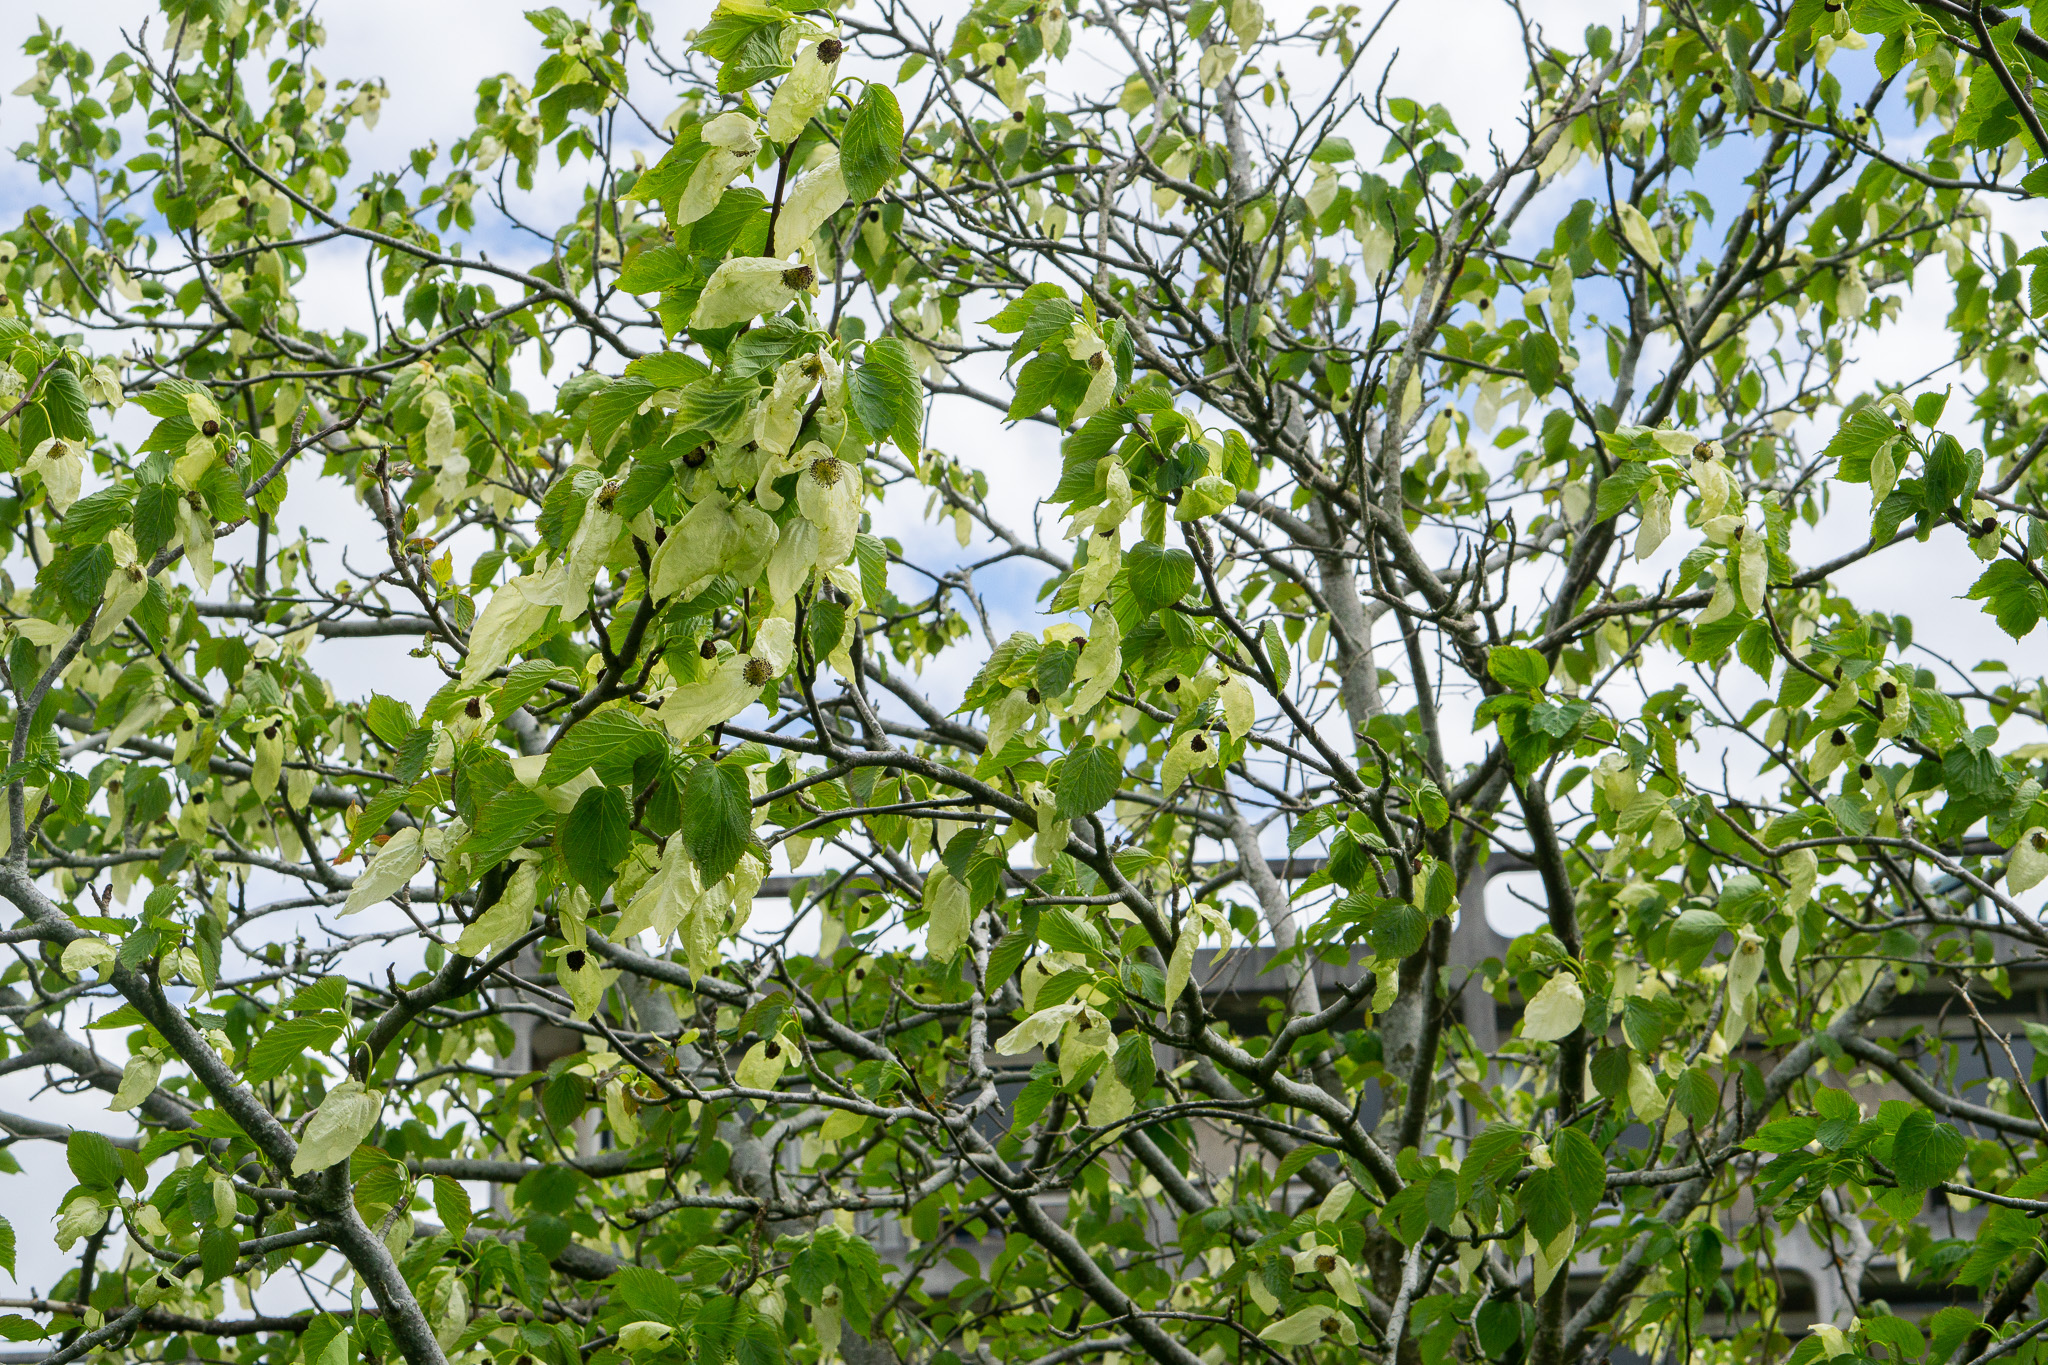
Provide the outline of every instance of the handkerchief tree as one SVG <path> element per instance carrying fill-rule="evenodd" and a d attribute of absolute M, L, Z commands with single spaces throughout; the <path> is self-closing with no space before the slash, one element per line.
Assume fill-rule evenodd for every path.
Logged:
<path fill-rule="evenodd" d="M 473 132 L 393 166 L 351 155 L 386 95 L 371 73 L 322 74 L 320 17 L 296 0 L 167 0 L 122 51 L 94 54 L 15 18 L 37 71 L 9 106 L 38 198 L 0 234 L 6 810 L 0 1056 L 12 1142 L 60 1144 L 74 1183 L 17 1255 L 36 1180 L 0 1147 L 0 1266 L 23 1282 L 0 1327 L 45 1358 L 619 1362 L 1306 1361 L 1768 1359 L 1795 1350 L 1777 1263 L 1788 1238 L 1836 1249 L 1844 1306 L 1793 1353 L 1970 1359 L 2033 1318 L 2048 1133 L 2004 1002 L 2015 963 L 2048 948 L 2032 890 L 2048 871 L 2041 682 L 1944 653 L 1973 611 L 1843 590 L 1873 560 L 1904 584 L 1982 560 L 1970 596 L 2028 644 L 2048 601 L 2037 324 L 2048 274 L 1992 217 L 2038 156 L 2039 39 L 1982 6 L 1709 3 L 1638 11 L 1560 42 L 1522 8 L 1473 21 L 1521 25 L 1524 100 L 1511 123 L 1408 98 L 1379 14 L 1351 7 L 979 0 L 943 22 L 891 1 L 812 9 L 635 6 L 527 14 L 545 58 L 479 86 Z M 1541 925 L 1485 961 L 1453 960 L 1454 919 L 1482 914 L 1487 868 L 1526 867 Z M 1901 1040 L 1886 1011 L 1932 991 L 1969 1027 L 1992 1076 L 1967 1093 L 1951 1034 Z M 412 643 L 402 677 L 360 696 L 322 673 L 372 637 Z M 1881 1263 L 1958 1296 L 1920 1325 L 1890 1314 L 1867 1272 Z M 310 277 L 335 263 L 367 291 L 355 328 L 311 322 Z M 40 1088 L 109 1098 L 96 1128 L 35 1112 Z M 1974 1225 L 1922 1220 L 1931 1192 L 1990 1206 Z M 1221 1009 L 1237 952 L 1271 988 Z M 1893 338 L 1950 292 L 1949 336 Z"/>

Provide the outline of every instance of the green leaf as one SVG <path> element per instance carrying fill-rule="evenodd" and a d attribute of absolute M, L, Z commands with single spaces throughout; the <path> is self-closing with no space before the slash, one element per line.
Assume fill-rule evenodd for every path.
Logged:
<path fill-rule="evenodd" d="M 1478 1308 L 1475 1323 L 1475 1330 L 1481 1350 L 1491 1359 L 1504 1359 L 1521 1338 L 1523 1324 L 1520 1300 L 1509 1298 L 1490 1298 Z"/>
<path fill-rule="evenodd" d="M 565 734 L 550 753 L 541 778 L 542 785 L 557 786 L 569 782 L 587 768 L 595 771 L 601 783 L 622 784 L 631 780 L 640 761 L 650 755 L 664 753 L 668 749 L 665 733 L 641 720 L 622 707 L 600 711 L 586 718 Z"/>
<path fill-rule="evenodd" d="M 760 82 L 789 71 L 792 64 L 782 56 L 781 24 L 763 23 L 748 30 L 722 65 L 716 82 L 720 94 L 736 94 Z"/>
<path fill-rule="evenodd" d="M 841 602 L 818 600 L 811 603 L 808 614 L 807 631 L 813 656 L 820 660 L 827 658 L 845 636 L 846 606 Z"/>
<path fill-rule="evenodd" d="M 1559 1130 L 1551 1145 L 1551 1152 L 1557 1169 L 1563 1174 L 1568 1195 L 1580 1224 L 1586 1226 L 1605 1193 L 1606 1166 L 1602 1155 L 1589 1137 L 1579 1128 L 1566 1127 Z"/>
<path fill-rule="evenodd" d="M 1071 335 L 1075 317 L 1073 305 L 1062 295 L 1041 300 L 1031 313 L 1010 352 L 1011 363 L 1031 352 L 1039 350 L 1055 342 L 1062 342 Z"/>
<path fill-rule="evenodd" d="M 660 1271 L 638 1266 L 626 1266 L 616 1273 L 613 1281 L 619 1300 L 644 1319 L 675 1325 L 681 1320 L 681 1295 L 679 1287 L 669 1275 Z"/>
<path fill-rule="evenodd" d="M 168 378 L 133 398 L 137 405 L 159 419 L 184 419 L 189 411 L 187 395 L 203 391 L 203 386 L 183 378 Z"/>
<path fill-rule="evenodd" d="M 1529 1172 L 1518 1195 L 1518 1204 L 1538 1242 L 1547 1246 L 1573 1222 L 1574 1211 L 1564 1175 L 1559 1170 L 1537 1168 Z"/>
<path fill-rule="evenodd" d="M 1063 352 L 1054 351 L 1036 355 L 1018 371 L 1012 400 L 1005 414 L 1010 420 L 1018 420 L 1035 415 L 1053 402 L 1068 374 L 1079 367 Z"/>
<path fill-rule="evenodd" d="M 136 497 L 133 531 L 139 557 L 147 563 L 176 533 L 177 490 L 167 482 L 141 485 Z"/>
<path fill-rule="evenodd" d="M 1824 457 L 1838 461 L 1836 477 L 1845 482 L 1869 482 L 1872 458 L 1879 449 L 1896 438 L 1898 433 L 1892 421 L 1874 406 L 1867 406 L 1850 415 L 1826 448 Z"/>
<path fill-rule="evenodd" d="M 1456 1174 L 1448 1169 L 1438 1169 L 1430 1174 L 1425 1190 L 1424 1203 L 1431 1224 L 1448 1233 L 1460 1208 Z"/>
<path fill-rule="evenodd" d="M 681 834 L 706 886 L 730 873 L 745 852 L 751 827 L 751 803 L 746 772 L 735 764 L 705 761 L 695 764 L 686 780 L 683 793 Z"/>
<path fill-rule="evenodd" d="M 1414 798 L 1416 813 L 1427 827 L 1433 830 L 1443 828 L 1449 819 L 1450 811 L 1447 799 L 1434 781 L 1426 779 L 1415 789 Z"/>
<path fill-rule="evenodd" d="M 41 397 L 54 436 L 75 441 L 90 441 L 93 435 L 89 413 L 89 403 L 79 378 L 60 365 L 47 377 Z"/>
<path fill-rule="evenodd" d="M 1277 685 L 1284 688 L 1291 674 L 1291 661 L 1286 649 L 1285 641 L 1276 623 L 1269 620 L 1264 626 L 1260 637 Z"/>
<path fill-rule="evenodd" d="M 0 1266 L 12 1279 L 16 1274 L 16 1236 L 11 1224 L 4 1216 L 0 1216 Z M 9 1339 L 16 1340 L 22 1339 L 9 1334 Z"/>
<path fill-rule="evenodd" d="M 1539 397 L 1545 396 L 1555 385 L 1562 371 L 1560 352 L 1556 341 L 1548 332 L 1533 329 L 1523 339 L 1520 350 L 1524 375 L 1531 390 Z"/>
<path fill-rule="evenodd" d="M 202 1284 L 210 1284 L 232 1274 L 239 1257 L 239 1239 L 234 1228 L 210 1227 L 201 1232 L 200 1251 L 203 1274 Z"/>
<path fill-rule="evenodd" d="M 867 533 L 857 535 L 855 543 L 855 558 L 860 570 L 863 597 L 871 607 L 888 600 L 887 574 L 888 570 L 888 546 L 881 538 Z"/>
<path fill-rule="evenodd" d="M 1814 1091 L 1814 1108 L 1824 1119 L 1853 1124 L 1861 1119 L 1861 1110 L 1855 1099 L 1845 1091 L 1831 1086 L 1822 1086 Z"/>
<path fill-rule="evenodd" d="M 924 413 L 924 390 L 902 340 L 892 336 L 879 338 L 866 346 L 862 360 L 848 377 L 848 395 L 855 414 L 870 433 L 891 438 L 905 455 L 915 459 L 922 448 Z"/>
<path fill-rule="evenodd" d="M 1139 541 L 1125 556 L 1130 588 L 1140 607 L 1148 613 L 1180 601 L 1193 586 L 1196 578 L 1196 565 L 1193 556 L 1185 550 L 1163 547 L 1150 541 Z"/>
<path fill-rule="evenodd" d="M 1121 762 L 1113 749 L 1090 742 L 1076 748 L 1063 760 L 1056 786 L 1057 809 L 1062 817 L 1072 819 L 1095 812 L 1112 799 L 1122 778 Z"/>
<path fill-rule="evenodd" d="M 1051 299 L 1066 299 L 1065 293 L 1056 283 L 1040 282 L 1029 286 L 984 323 L 994 331 L 1005 334 L 1013 334 L 1022 331 L 1044 301 Z"/>
<path fill-rule="evenodd" d="M 1184 523 L 1194 521 L 1214 514 L 1234 505 L 1239 490 L 1226 479 L 1216 475 L 1204 475 L 1180 491 L 1180 500 L 1175 512 L 1175 522 Z"/>
<path fill-rule="evenodd" d="M 1432 865 L 1425 883 L 1421 907 L 1424 913 L 1433 919 L 1441 918 L 1448 914 L 1456 900 L 1456 876 L 1451 864 L 1439 861 Z"/>
<path fill-rule="evenodd" d="M 127 523 L 131 513 L 133 486 L 123 484 L 105 488 L 80 499 L 69 508 L 56 532 L 56 539 L 62 544 L 75 544 L 102 540 L 112 530 Z"/>
<path fill-rule="evenodd" d="M 1541 693 L 1550 679 L 1550 665 L 1543 655 L 1534 650 L 1515 646 L 1496 646 L 1489 652 L 1487 664 L 1490 676 L 1507 687 L 1531 693 Z"/>
<path fill-rule="evenodd" d="M 246 519 L 250 514 L 241 480 L 234 470 L 222 463 L 215 463 L 201 476 L 197 487 L 210 513 L 219 522 L 230 523 Z"/>
<path fill-rule="evenodd" d="M 897 175 L 904 134 L 902 114 L 895 96 L 887 86 L 872 81 L 867 84 L 858 103 L 848 117 L 841 145 L 841 165 L 850 201 L 857 205 L 870 199 Z"/>
<path fill-rule="evenodd" d="M 73 1129 L 67 1140 L 66 1158 L 71 1171 L 80 1184 L 99 1190 L 112 1191 L 119 1187 L 124 1173 L 118 1153 L 111 1140 L 99 1133 L 83 1129 Z"/>
<path fill-rule="evenodd" d="M 102 542 L 89 545 L 69 546 L 52 557 L 49 572 L 55 575 L 58 594 L 73 619 L 81 622 L 101 600 L 108 579 L 114 568 L 114 557 L 111 545 Z"/>
<path fill-rule="evenodd" d="M 1469 1200 L 1474 1190 L 1482 1185 L 1491 1185 L 1497 1188 L 1519 1170 L 1524 1160 L 1523 1144 L 1528 1135 L 1523 1129 L 1505 1126 L 1488 1127 L 1473 1139 L 1458 1172 L 1459 1197 L 1461 1204 Z"/>
<path fill-rule="evenodd" d="M 1938 512 L 1946 510 L 1965 494 L 1974 481 L 1972 458 L 1954 438 L 1944 433 L 1937 436 L 1925 460 L 1925 497 L 1927 508 Z"/>
<path fill-rule="evenodd" d="M 1692 908 L 1684 911 L 1675 918 L 1667 934 L 1667 944 L 1673 957 L 1685 972 L 1695 971 L 1713 949 L 1720 936 L 1728 930 L 1728 924 L 1718 913 L 1702 908 Z"/>
<path fill-rule="evenodd" d="M 1696 1066 L 1687 1070 L 1678 1077 L 1672 1093 L 1677 1107 L 1696 1128 L 1703 1128 L 1711 1122 L 1718 1109 L 1718 1092 L 1714 1080 L 1704 1068 Z"/>
<path fill-rule="evenodd" d="M 986 988 L 992 993 L 1017 973 L 1035 940 L 1034 936 L 1013 931 L 1005 934 L 990 952 Z"/>
<path fill-rule="evenodd" d="M 461 1183 L 446 1175 L 435 1175 L 432 1179 L 434 1207 L 439 1220 L 447 1230 L 458 1238 L 463 1238 L 472 1222 L 474 1215 L 470 1196 Z"/>
<path fill-rule="evenodd" d="M 515 783 L 491 798 L 478 814 L 476 826 L 463 846 L 471 867 L 478 870 L 487 869 L 530 840 L 547 835 L 555 825 L 555 814 L 541 793 Z"/>
<path fill-rule="evenodd" d="M 1767 625 L 1760 621 L 1751 621 L 1743 630 L 1737 641 L 1736 650 L 1738 658 L 1765 682 L 1769 682 L 1774 672 L 1777 656 L 1774 640 Z"/>
<path fill-rule="evenodd" d="M 1600 480 L 1595 503 L 1596 520 L 1604 521 L 1616 515 L 1631 503 L 1645 484 L 1652 480 L 1655 471 L 1648 463 L 1630 462 L 1624 464 Z"/>
<path fill-rule="evenodd" d="M 1152 1088 L 1156 1075 L 1156 1064 L 1150 1039 L 1141 1033 L 1133 1032 L 1126 1035 L 1118 1046 L 1114 1064 L 1117 1077 L 1141 1101 Z"/>
<path fill-rule="evenodd" d="M 1803 1150 L 1814 1137 L 1818 1126 L 1813 1118 L 1802 1116 L 1794 1116 L 1764 1124 L 1743 1146 L 1750 1150 L 1782 1154 Z"/>
<path fill-rule="evenodd" d="M 1366 933 L 1376 955 L 1391 960 L 1404 960 L 1420 951 L 1426 941 L 1431 921 L 1421 908 L 1400 900 L 1375 898 L 1375 905 L 1365 917 Z"/>
<path fill-rule="evenodd" d="M 1966 1154 L 1966 1144 L 1960 1133 L 1927 1110 L 1917 1108 L 1907 1114 L 1894 1135 L 1891 1164 L 1902 1188 L 1925 1191 L 1949 1180 L 1961 1164 Z"/>
<path fill-rule="evenodd" d="M 695 277 L 695 271 L 686 252 L 672 245 L 659 245 L 640 252 L 628 261 L 618 277 L 618 286 L 626 292 L 636 294 L 657 293 Z"/>
<path fill-rule="evenodd" d="M 629 850 L 631 839 L 631 809 L 624 793 L 614 786 L 594 786 L 584 791 L 562 823 L 557 838 L 558 850 L 571 877 L 588 891 L 596 902 L 613 883 L 616 869 Z"/>
<path fill-rule="evenodd" d="M 1050 950 L 1085 956 L 1100 953 L 1104 946 L 1101 934 L 1071 907 L 1051 907 L 1041 918 L 1039 929 L 1040 938 Z M 1040 1000 L 1041 1007 L 1047 1002 Z"/>
<path fill-rule="evenodd" d="M 645 378 L 657 388 L 679 388 L 706 376 L 710 371 L 703 361 L 679 351 L 664 351 L 643 355 L 629 362 L 626 367 L 626 373 Z"/>
<path fill-rule="evenodd" d="M 2016 640 L 2028 635 L 2048 611 L 2048 593 L 2026 565 L 2014 560 L 2002 558 L 1991 564 L 1975 582 L 1966 597 L 1985 602 L 1983 610 L 1992 616 L 2002 630 Z"/>
<path fill-rule="evenodd" d="M 411 706 L 388 696 L 374 693 L 364 709 L 364 724 L 378 740 L 395 749 L 416 727 L 417 721 Z"/>
<path fill-rule="evenodd" d="M 244 1078 L 250 1085 L 261 1085 L 281 1075 L 297 1061 L 326 1054 L 344 1031 L 344 1020 L 339 1014 L 324 1013 L 283 1020 L 273 1025 L 250 1049 Z"/>
<path fill-rule="evenodd" d="M 1630 1054 L 1626 1048 L 1610 1046 L 1600 1049 L 1592 1058 L 1589 1071 L 1597 1093 L 1612 1101 L 1625 1094 L 1629 1073 Z"/>

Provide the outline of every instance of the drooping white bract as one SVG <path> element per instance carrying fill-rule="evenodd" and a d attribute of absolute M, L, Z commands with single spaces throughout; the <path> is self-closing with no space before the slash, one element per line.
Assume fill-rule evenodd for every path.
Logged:
<path fill-rule="evenodd" d="M 791 70 L 782 80 L 770 102 L 766 117 L 769 136 L 777 144 L 786 145 L 794 141 L 813 117 L 823 108 L 832 91 L 844 45 L 836 38 L 815 29 L 802 32 Z"/>
<path fill-rule="evenodd" d="M 671 221 L 678 227 L 695 222 L 716 207 L 726 186 L 753 161 L 760 148 L 755 121 L 746 115 L 735 110 L 709 120 L 699 130 L 700 138 L 710 149 L 697 164 L 679 199 L 678 210 Z"/>
<path fill-rule="evenodd" d="M 815 291 L 817 274 L 811 266 L 791 263 L 775 257 L 736 257 L 721 263 L 705 286 L 689 325 L 696 329 L 713 329 L 729 326 L 782 310 L 802 294 Z"/>
<path fill-rule="evenodd" d="M 680 743 L 691 742 L 707 728 L 730 719 L 748 706 L 768 683 L 781 676 L 787 668 L 793 651 L 794 623 L 778 617 L 763 622 L 749 652 L 724 654 L 714 663 L 709 679 L 677 687 L 663 702 L 658 712 L 671 735 Z"/>
<path fill-rule="evenodd" d="M 330 1089 L 308 1122 L 292 1165 L 293 1175 L 303 1175 L 326 1168 L 349 1158 L 375 1126 L 381 1109 L 382 1092 L 368 1089 L 361 1081 L 350 1078 Z"/>
<path fill-rule="evenodd" d="M 424 863 L 426 857 L 420 829 L 414 827 L 399 830 L 379 849 L 363 873 L 356 880 L 340 914 L 345 915 L 356 913 L 386 899 L 407 885 Z"/>
<path fill-rule="evenodd" d="M 736 502 L 722 491 L 714 491 L 694 505 L 669 533 L 652 560 L 652 593 L 658 602 L 674 595 L 693 596 L 720 573 L 745 583 L 757 576 L 777 543 L 777 531 L 772 518 L 758 507 Z"/>
<path fill-rule="evenodd" d="M 1579 1027 L 1584 1017 L 1585 1003 L 1583 992 L 1576 977 L 1567 971 L 1561 971 L 1547 982 L 1528 1003 L 1523 1018 L 1523 1038 L 1535 1041 L 1555 1041 L 1563 1038 Z"/>
<path fill-rule="evenodd" d="M 808 247 L 817 230 L 847 201 L 848 195 L 838 150 L 825 151 L 792 185 L 776 220 L 774 240 L 770 247 L 771 254 L 784 258 Z"/>
<path fill-rule="evenodd" d="M 797 499 L 800 512 L 818 531 L 817 566 L 827 570 L 845 562 L 855 547 L 861 510 L 862 473 L 859 466 L 845 461 L 820 442 L 810 442 L 789 461 L 798 470 Z"/>

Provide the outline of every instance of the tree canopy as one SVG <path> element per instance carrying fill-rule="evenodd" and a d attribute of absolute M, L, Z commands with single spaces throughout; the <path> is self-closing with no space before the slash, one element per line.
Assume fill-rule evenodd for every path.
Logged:
<path fill-rule="evenodd" d="M 45 23 L 26 37 L 37 126 L 16 154 L 42 189 L 0 232 L 0 731 L 7 739 L 0 1076 L 110 1096 L 103 1132 L 0 1112 L 10 1140 L 64 1145 L 60 1278 L 0 1318 L 41 1359 L 796 1365 L 1691 1360 L 2042 1358 L 2048 1023 L 2014 992 L 2047 949 L 2048 752 L 2036 630 L 2048 608 L 2048 390 L 2040 380 L 2048 253 L 2009 230 L 2048 187 L 2047 46 L 2024 17 L 1954 0 L 1648 5 L 1569 37 L 1521 5 L 1522 116 L 1483 138 L 1403 89 L 1379 10 L 1227 0 L 978 0 L 942 22 L 895 0 L 793 10 L 761 0 L 529 12 L 545 59 L 482 83 L 468 135 L 390 166 L 350 155 L 387 93 L 372 73 L 322 74 L 320 17 L 298 0 L 168 0 L 124 50 L 88 54 Z M 1500 868 L 1529 869 L 1534 928 L 1477 962 L 1452 952 Z M 372 637 L 415 641 L 404 686 L 345 696 L 321 665 Z M 300 300 L 335 251 L 363 261 L 361 326 L 315 326 Z M 369 514 L 337 579 L 323 526 L 281 524 L 291 486 Z M 1842 1310 L 1799 1321 L 1780 1265 L 1794 1243 L 1824 1250 Z M 2020 667 L 1949 651 L 1979 618 L 2012 639 Z M 1940 316 L 1920 371 L 1887 371 L 1888 341 Z M 1964 603 L 1868 590 L 1954 574 Z M 535 184 L 567 181 L 560 221 L 534 219 Z M 1263 974 L 1224 1007 L 1234 961 Z"/>

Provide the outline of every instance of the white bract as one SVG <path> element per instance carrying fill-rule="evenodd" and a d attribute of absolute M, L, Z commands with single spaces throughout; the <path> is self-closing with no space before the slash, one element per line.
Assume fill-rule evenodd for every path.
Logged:
<path fill-rule="evenodd" d="M 1533 1041 L 1554 1041 L 1564 1038 L 1579 1027 L 1584 1017 L 1585 998 L 1577 978 L 1568 972 L 1559 972 L 1548 981 L 1526 1005 L 1523 1020 L 1523 1037 Z"/>
<path fill-rule="evenodd" d="M 303 1175 L 326 1168 L 347 1159 L 375 1127 L 381 1110 L 382 1094 L 352 1078 L 341 1082 L 329 1090 L 307 1123 L 292 1165 L 293 1175 Z"/>
<path fill-rule="evenodd" d="M 771 257 L 740 257 L 726 260 L 715 270 L 703 290 L 689 324 L 696 329 L 716 329 L 741 323 L 766 314 L 778 312 L 804 294 L 815 292 L 817 277 L 815 268 Z"/>

